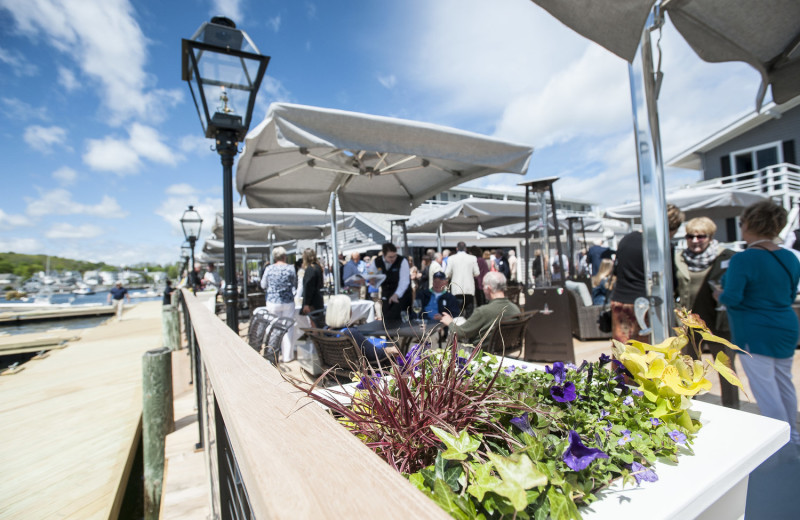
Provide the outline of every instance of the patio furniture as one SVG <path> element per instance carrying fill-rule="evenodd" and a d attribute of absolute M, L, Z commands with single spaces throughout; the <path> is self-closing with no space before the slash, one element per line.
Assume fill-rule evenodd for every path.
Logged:
<path fill-rule="evenodd" d="M 518 285 L 514 286 L 510 285 L 505 289 L 505 294 L 506 298 L 515 304 L 519 306 L 519 300 L 522 287 Z"/>
<path fill-rule="evenodd" d="M 248 332 L 248 344 L 266 359 L 275 365 L 279 363 L 281 343 L 284 336 L 294 325 L 294 320 L 269 313 L 264 306 L 253 311 Z"/>
<path fill-rule="evenodd" d="M 529 322 L 538 311 L 534 310 L 520 313 L 518 315 L 506 317 L 499 321 L 498 326 L 493 330 L 488 339 L 487 346 L 484 351 L 506 357 L 521 357 L 524 351 L 524 340 Z"/>
<path fill-rule="evenodd" d="M 332 373 L 337 377 L 349 377 L 353 370 L 361 367 L 366 360 L 350 335 L 337 331 L 314 328 L 303 329 L 307 336 L 313 343 L 323 370 L 332 369 Z"/>
<path fill-rule="evenodd" d="M 601 339 L 607 339 L 612 337 L 611 332 L 604 332 L 600 330 L 598 320 L 605 307 L 604 305 L 591 305 L 587 306 L 581 297 L 574 292 L 568 290 L 570 313 L 570 319 L 572 326 L 572 334 L 582 341 Z"/>

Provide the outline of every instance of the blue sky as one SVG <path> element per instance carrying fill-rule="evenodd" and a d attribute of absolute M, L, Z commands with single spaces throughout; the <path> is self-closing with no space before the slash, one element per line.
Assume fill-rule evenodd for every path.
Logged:
<path fill-rule="evenodd" d="M 572 32 L 528 0 L 406 0 L 402 2 L 233 0 L 0 0 L 0 131 L 2 135 L 2 196 L 0 200 L 0 251 L 47 254 L 126 265 L 146 261 L 163 263 L 176 261 L 183 238 L 178 219 L 188 204 L 196 205 L 204 219 L 203 234 L 209 232 L 214 213 L 222 208 L 222 176 L 219 158 L 203 135 L 186 84 L 180 80 L 180 43 L 213 15 L 227 15 L 249 34 L 262 53 L 272 57 L 254 114 L 254 125 L 262 119 L 270 102 L 283 101 L 433 122 L 533 145 L 535 150 L 526 180 L 560 175 L 555 194 L 610 205 L 638 199 L 627 68 L 626 62 Z M 698 59 L 669 24 L 662 38 L 664 80 L 659 104 L 665 157 L 671 157 L 753 109 L 759 76 L 745 64 L 707 64 Z M 522 177 L 496 174 L 473 183 L 478 187 L 512 190 Z M 697 172 L 667 169 L 668 187 L 697 181 Z"/>

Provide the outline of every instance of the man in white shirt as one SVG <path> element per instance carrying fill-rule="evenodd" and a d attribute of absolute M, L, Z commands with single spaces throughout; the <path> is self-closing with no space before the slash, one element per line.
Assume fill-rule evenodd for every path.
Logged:
<path fill-rule="evenodd" d="M 435 273 L 444 271 L 444 268 L 442 264 L 442 253 L 436 252 L 432 257 L 433 259 L 429 268 L 429 285 L 428 289 L 433 289 L 433 277 Z"/>
<path fill-rule="evenodd" d="M 517 274 L 517 269 L 518 263 L 516 255 L 515 250 L 511 249 L 508 252 L 508 266 L 510 271 L 510 275 L 509 282 L 516 282 L 518 277 Z"/>
<path fill-rule="evenodd" d="M 215 269 L 214 263 L 209 263 L 205 274 L 203 278 L 204 283 L 204 287 L 207 288 L 210 286 L 219 291 L 221 287 L 221 278 L 219 274 Z"/>
<path fill-rule="evenodd" d="M 451 286 L 450 291 L 462 303 L 464 310 L 462 315 L 468 318 L 471 316 L 475 303 L 475 277 L 480 274 L 476 257 L 466 252 L 466 244 L 462 241 L 457 244 L 457 254 L 449 256 L 445 270 L 445 274 L 451 280 Z"/>

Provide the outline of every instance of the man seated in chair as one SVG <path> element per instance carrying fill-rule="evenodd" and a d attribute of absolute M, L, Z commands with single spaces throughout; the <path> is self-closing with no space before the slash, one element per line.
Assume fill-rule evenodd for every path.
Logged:
<path fill-rule="evenodd" d="M 495 321 L 520 314 L 520 308 L 504 296 L 507 285 L 506 278 L 501 272 L 490 272 L 485 275 L 482 288 L 489 303 L 477 308 L 469 319 L 458 325 L 451 314 L 444 313 L 440 321 L 457 335 L 460 341 L 471 343 L 478 341 L 489 329 Z"/>
<path fill-rule="evenodd" d="M 442 316 L 445 312 L 454 317 L 461 315 L 461 305 L 458 299 L 451 293 L 447 289 L 447 279 L 444 271 L 434 272 L 432 283 L 432 289 L 419 289 L 417 293 L 417 298 L 422 302 L 422 314 L 426 319 L 441 320 Z M 422 316 L 416 316 L 418 319 Z"/>

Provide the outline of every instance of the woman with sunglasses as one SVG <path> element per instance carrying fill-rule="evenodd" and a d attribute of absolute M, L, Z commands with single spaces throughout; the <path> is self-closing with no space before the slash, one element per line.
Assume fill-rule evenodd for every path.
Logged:
<path fill-rule="evenodd" d="M 734 344 L 750 353 L 740 357 L 752 391 L 762 415 L 788 422 L 791 429 L 790 441 L 800 448 L 800 433 L 797 428 L 797 400 L 792 378 L 792 365 L 800 331 L 797 316 L 792 308 L 800 277 L 800 263 L 791 251 L 780 248 L 774 241 L 787 222 L 787 210 L 769 201 L 763 201 L 747 207 L 741 217 L 741 236 L 747 243 L 747 249 L 731 258 L 728 270 L 722 280 L 724 289 L 714 291 L 719 301 L 727 307 Z"/>
<path fill-rule="evenodd" d="M 729 249 L 720 249 L 718 242 L 714 237 L 717 228 L 713 221 L 705 216 L 689 220 L 685 225 L 687 248 L 674 254 L 675 272 L 675 281 L 677 298 L 676 307 L 683 307 L 700 316 L 714 333 L 723 338 L 730 339 L 730 332 L 726 313 L 718 309 L 718 305 L 713 296 L 713 287 L 719 284 L 735 252 Z M 724 407 L 739 408 L 739 390 L 720 376 L 722 400 Z M 717 343 L 705 343 L 715 358 L 718 351 L 724 351 L 733 360 L 734 352 Z M 686 354 L 696 358 L 695 350 L 689 346 L 685 350 Z"/>

